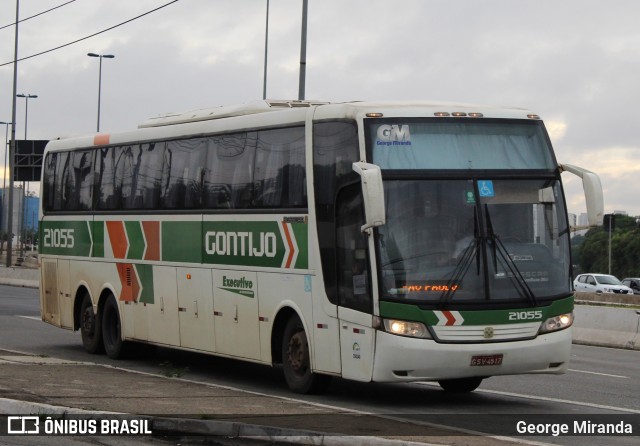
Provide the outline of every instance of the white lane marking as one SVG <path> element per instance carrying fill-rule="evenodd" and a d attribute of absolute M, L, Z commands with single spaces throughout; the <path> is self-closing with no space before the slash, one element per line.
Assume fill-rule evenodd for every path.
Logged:
<path fill-rule="evenodd" d="M 604 376 L 616 378 L 627 379 L 630 377 L 625 376 L 610 374 L 597 372 L 580 370 L 576 369 L 569 369 L 570 372 L 574 372 L 591 374 Z"/>
<path fill-rule="evenodd" d="M 515 393 L 498 391 L 477 389 L 476 392 L 492 393 L 500 395 L 509 396 L 534 400 L 538 400 L 552 402 L 582 406 L 593 408 L 624 412 L 629 413 L 640 414 L 640 410 L 631 409 L 620 407 L 596 404 L 571 400 L 538 396 L 523 395 Z"/>
<path fill-rule="evenodd" d="M 626 408 L 622 407 L 603 405 L 592 403 L 548 397 L 527 395 L 510 392 L 499 391 L 497 390 L 478 389 L 474 392 L 480 392 L 489 394 L 493 394 L 527 399 L 576 405 L 599 409 L 603 409 L 628 413 L 640 414 L 640 410 Z M 430 386 L 439 387 L 438 383 L 424 382 L 416 382 L 415 384 Z"/>
<path fill-rule="evenodd" d="M 39 321 L 42 321 L 41 317 L 31 316 L 20 316 L 20 315 L 16 317 L 18 317 L 28 319 Z"/>

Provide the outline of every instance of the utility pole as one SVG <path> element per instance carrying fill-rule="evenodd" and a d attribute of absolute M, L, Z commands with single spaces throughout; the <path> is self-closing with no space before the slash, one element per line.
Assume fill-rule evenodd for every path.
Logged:
<path fill-rule="evenodd" d="M 268 45 L 269 19 L 269 0 L 267 0 L 266 7 L 266 15 L 265 38 L 264 62 L 263 88 L 263 100 L 267 99 L 266 98 L 267 84 L 267 67 Z"/>
<path fill-rule="evenodd" d="M 11 143 L 9 147 L 9 174 L 10 178 L 9 183 L 8 213 L 7 218 L 7 226 L 8 236 L 6 262 L 6 267 L 11 267 L 12 263 L 12 250 L 13 228 L 13 159 L 16 148 L 16 124 L 17 80 L 18 39 L 19 9 L 19 0 L 16 0 L 16 12 L 15 29 L 13 74 L 12 117 Z"/>
<path fill-rule="evenodd" d="M 307 32 L 307 14 L 308 0 L 303 0 L 302 21 L 301 43 L 300 64 L 299 89 L 298 100 L 305 100 L 305 89 L 306 67 L 306 54 Z"/>

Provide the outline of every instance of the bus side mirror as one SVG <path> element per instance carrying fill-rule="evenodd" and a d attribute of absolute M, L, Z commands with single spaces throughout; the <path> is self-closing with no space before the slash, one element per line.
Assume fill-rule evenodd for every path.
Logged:
<path fill-rule="evenodd" d="M 371 228 L 384 225 L 386 222 L 385 214 L 384 193 L 381 171 L 378 165 L 361 162 L 357 162 L 352 165 L 354 171 L 360 175 L 363 195 L 366 223 L 361 227 L 362 233 Z"/>
<path fill-rule="evenodd" d="M 577 166 L 566 164 L 559 164 L 560 171 L 567 171 L 581 178 L 585 195 L 587 214 L 589 226 L 603 225 L 604 211 L 604 203 L 602 186 L 599 176 L 593 172 Z"/>

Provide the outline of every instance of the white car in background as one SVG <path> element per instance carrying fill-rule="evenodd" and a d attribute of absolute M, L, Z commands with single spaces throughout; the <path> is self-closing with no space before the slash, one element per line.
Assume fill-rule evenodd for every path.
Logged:
<path fill-rule="evenodd" d="M 586 292 L 599 294 L 604 293 L 627 294 L 633 294 L 633 291 L 628 287 L 622 284 L 622 282 L 614 276 L 603 274 L 579 274 L 574 281 L 574 289 L 579 292 Z"/>

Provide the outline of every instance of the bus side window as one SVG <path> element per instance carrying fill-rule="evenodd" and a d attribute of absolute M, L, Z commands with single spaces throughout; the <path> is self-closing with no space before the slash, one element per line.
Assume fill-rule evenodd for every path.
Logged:
<path fill-rule="evenodd" d="M 290 128 L 267 130 L 258 132 L 254 176 L 254 190 L 253 205 L 262 208 L 297 208 L 306 206 L 305 169 L 305 132 L 303 127 L 294 127 Z"/>
<path fill-rule="evenodd" d="M 68 210 L 81 211 L 86 211 L 91 210 L 91 195 L 93 176 L 93 151 L 91 150 L 73 152 L 71 165 L 72 169 L 69 173 L 68 181 L 69 195 L 66 206 Z"/>
<path fill-rule="evenodd" d="M 94 202 L 97 210 L 111 210 L 118 209 L 120 190 L 120 185 L 116 171 L 116 166 L 119 156 L 122 152 L 122 147 L 106 147 L 100 149 L 96 156 L 96 169 L 97 177 L 94 184 Z"/>
<path fill-rule="evenodd" d="M 59 152 L 57 155 L 57 161 L 55 171 L 55 185 L 53 201 L 53 208 L 56 210 L 66 210 L 66 204 L 68 197 L 68 186 L 67 182 L 69 174 L 69 164 L 70 152 Z"/>
<path fill-rule="evenodd" d="M 207 154 L 206 165 L 203 175 L 203 204 L 206 209 L 246 209 L 251 207 L 256 138 L 257 132 L 249 132 L 216 136 L 209 139 Z"/>
<path fill-rule="evenodd" d="M 56 166 L 58 153 L 52 152 L 47 155 L 43 164 L 44 173 L 43 178 L 43 185 L 42 206 L 45 211 L 55 211 L 54 203 L 55 195 Z"/>
<path fill-rule="evenodd" d="M 370 280 L 367 244 L 367 235 L 361 231 L 361 227 L 364 223 L 364 208 L 360 183 L 347 186 L 339 192 L 336 207 L 336 237 L 337 255 L 336 264 L 338 272 L 338 289 L 339 305 L 365 312 L 370 312 L 372 308 L 372 301 L 370 287 Z"/>
<path fill-rule="evenodd" d="M 206 139 L 200 138 L 199 139 L 170 141 L 167 144 L 167 155 L 164 161 L 169 163 L 167 170 L 169 177 L 162 182 L 165 187 L 163 195 L 164 207 L 168 209 L 192 209 L 201 207 L 202 197 L 202 178 L 206 155 Z"/>

